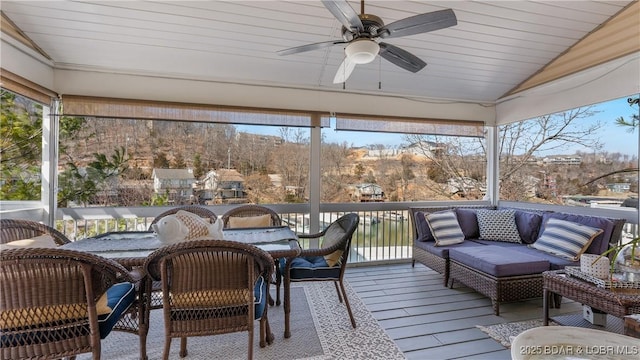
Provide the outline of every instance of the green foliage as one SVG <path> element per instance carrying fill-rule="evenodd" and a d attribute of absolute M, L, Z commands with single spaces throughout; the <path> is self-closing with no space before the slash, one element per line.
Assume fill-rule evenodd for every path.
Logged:
<path fill-rule="evenodd" d="M 104 190 L 108 187 L 110 181 L 116 179 L 128 169 L 128 158 L 126 154 L 126 149 L 122 147 L 115 150 L 109 160 L 105 154 L 99 153 L 93 153 L 95 160 L 88 164 L 87 168 L 80 168 L 71 162 L 59 176 L 59 180 L 58 206 L 65 207 L 69 205 L 69 202 L 75 202 L 80 203 L 86 206 L 93 201 L 98 192 Z"/>
<path fill-rule="evenodd" d="M 39 200 L 41 184 L 40 175 L 40 166 L 42 154 L 42 107 L 35 103 L 19 97 L 9 92 L 2 90 L 0 94 L 0 170 L 1 176 L 0 185 L 0 200 Z"/>
<path fill-rule="evenodd" d="M 196 154 L 194 157 L 193 161 L 193 165 L 194 169 L 193 168 L 194 173 L 194 177 L 198 179 L 205 175 L 205 173 L 203 165 L 200 154 Z"/>

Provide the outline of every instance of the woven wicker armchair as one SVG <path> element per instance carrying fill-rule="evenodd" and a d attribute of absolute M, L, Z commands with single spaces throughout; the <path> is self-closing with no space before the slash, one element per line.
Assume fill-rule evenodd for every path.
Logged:
<path fill-rule="evenodd" d="M 210 219 L 211 223 L 215 222 L 217 219 L 217 215 L 212 211 L 208 209 L 201 206 L 193 205 L 186 205 L 173 208 L 162 213 L 155 217 L 151 224 L 149 226 L 149 231 L 153 231 L 152 226 L 165 216 L 175 214 L 179 211 L 186 211 L 197 215 L 203 218 Z M 159 281 L 152 282 L 153 290 L 151 297 L 151 304 L 150 302 L 151 309 L 157 309 L 162 308 L 162 292 L 161 285 Z"/>
<path fill-rule="evenodd" d="M 101 342 L 123 317 L 131 316 L 139 320 L 144 314 L 137 301 L 135 284 L 141 279 L 140 273 L 130 273 L 124 267 L 109 259 L 87 253 L 57 248 L 21 248 L 0 251 L 0 335 L 2 344 L 0 359 L 57 359 L 83 353 L 92 353 L 93 359 L 101 359 Z M 143 322 L 140 334 L 141 358 L 146 359 L 146 338 L 147 322 Z M 104 305 L 100 300 L 108 299 Z"/>
<path fill-rule="evenodd" d="M 6 244 L 13 241 L 32 238 L 43 235 L 50 235 L 54 240 L 57 245 L 61 245 L 71 242 L 64 234 L 51 227 L 31 220 L 13 219 L 0 219 L 0 244 Z"/>
<path fill-rule="evenodd" d="M 303 248 L 299 256 L 287 263 L 281 265 L 283 274 L 290 274 L 285 277 L 285 292 L 289 292 L 291 282 L 314 281 L 334 281 L 339 301 L 345 303 L 353 328 L 355 328 L 356 324 L 347 296 L 343 282 L 351 241 L 359 222 L 359 216 L 353 212 L 339 218 L 320 233 L 307 235 L 302 234 L 298 236 L 301 242 L 311 239 L 322 239 L 320 248 L 310 249 L 301 244 Z M 291 334 L 285 334 L 286 338 Z"/>
<path fill-rule="evenodd" d="M 232 226 L 232 218 L 245 218 L 261 216 L 266 215 L 270 216 L 269 226 L 281 226 L 281 220 L 278 214 L 274 211 L 269 208 L 263 206 L 250 204 L 252 205 L 242 205 L 232 209 L 224 213 L 222 217 L 223 223 L 223 228 L 238 227 L 243 227 L 241 226 Z"/>
<path fill-rule="evenodd" d="M 185 205 L 187 206 L 182 206 L 170 209 L 156 216 L 152 222 L 149 227 L 149 231 L 153 230 L 151 225 L 155 224 L 162 218 L 168 215 L 176 214 L 179 210 L 190 212 L 194 214 L 198 215 L 203 218 L 207 218 L 211 220 L 211 224 L 217 219 L 217 215 L 212 211 L 208 209 L 201 206 L 193 205 Z"/>
<path fill-rule="evenodd" d="M 269 281 L 273 268 L 273 259 L 268 253 L 252 245 L 223 240 L 204 239 L 189 241 L 163 247 L 150 254 L 145 263 L 145 268 L 152 279 L 161 281 L 163 293 L 163 306 L 165 330 L 165 344 L 163 358 L 168 360 L 172 338 L 180 338 L 180 357 L 187 356 L 187 337 L 196 336 L 205 336 L 244 331 L 248 331 L 248 359 L 253 357 L 254 319 L 260 319 L 260 345 L 264 347 L 266 342 L 271 343 L 273 339 L 268 322 L 266 305 L 269 289 Z M 147 291 L 151 291 L 149 285 Z"/>
<path fill-rule="evenodd" d="M 223 225 L 224 228 L 239 227 L 254 227 L 245 222 L 244 226 L 238 226 L 236 221 L 232 221 L 235 219 L 242 218 L 246 219 L 269 215 L 270 218 L 268 226 L 274 227 L 281 226 L 282 222 L 280 217 L 276 212 L 269 208 L 259 205 L 252 204 L 248 205 L 242 205 L 225 212 L 222 217 Z M 275 270 L 276 268 L 275 275 L 273 282 L 276 286 L 276 295 L 275 304 L 279 306 L 281 302 L 280 294 L 281 278 L 280 270 L 276 258 Z M 270 298 L 270 305 L 273 305 L 274 301 Z M 237 224 L 231 224 L 235 222 Z"/>

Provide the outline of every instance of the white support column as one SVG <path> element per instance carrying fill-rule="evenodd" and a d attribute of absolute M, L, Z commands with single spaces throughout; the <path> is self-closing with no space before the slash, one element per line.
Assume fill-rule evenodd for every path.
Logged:
<path fill-rule="evenodd" d="M 321 182 L 320 178 L 321 166 L 321 128 L 320 123 L 321 121 L 320 114 L 314 113 L 311 120 L 312 123 L 310 141 L 309 194 L 309 202 L 310 206 L 309 217 L 309 230 L 311 234 L 319 232 L 320 228 L 320 206 Z"/>
<path fill-rule="evenodd" d="M 41 200 L 44 211 L 43 219 L 49 226 L 55 226 L 55 216 L 57 208 L 57 174 L 58 156 L 59 100 L 55 98 L 50 107 L 43 106 L 42 123 L 43 130 L 42 139 L 41 194 Z"/>
<path fill-rule="evenodd" d="M 499 160 L 498 137 L 498 126 L 485 126 L 486 132 L 485 138 L 487 149 L 487 192 L 485 198 L 487 200 L 493 205 L 497 205 L 499 200 Z"/>

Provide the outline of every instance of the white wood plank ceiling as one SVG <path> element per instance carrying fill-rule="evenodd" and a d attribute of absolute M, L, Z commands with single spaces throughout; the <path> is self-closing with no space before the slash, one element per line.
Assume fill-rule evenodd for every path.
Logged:
<path fill-rule="evenodd" d="M 281 49 L 340 38 L 341 25 L 319 1 L 16 1 L 2 0 L 1 11 L 52 59 L 55 68 L 170 77 L 243 84 L 256 84 L 290 88 L 333 89 L 337 91 L 372 92 L 410 97 L 492 103 L 522 82 L 629 4 L 627 0 L 607 1 L 365 1 L 365 13 L 379 16 L 387 24 L 409 16 L 450 8 L 454 10 L 458 21 L 456 26 L 427 33 L 385 40 L 412 53 L 428 63 L 427 67 L 414 74 L 378 58 L 372 63 L 358 66 L 344 86 L 331 82 L 344 56 L 343 45 L 282 57 L 275 52 Z M 360 12 L 360 2 L 349 0 L 355 12 Z"/>

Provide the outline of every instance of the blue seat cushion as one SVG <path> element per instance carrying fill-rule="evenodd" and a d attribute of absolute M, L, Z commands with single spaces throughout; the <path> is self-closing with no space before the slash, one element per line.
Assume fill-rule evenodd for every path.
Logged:
<path fill-rule="evenodd" d="M 264 277 L 260 276 L 257 280 L 255 284 L 254 289 L 255 319 L 260 319 L 262 316 L 266 307 L 268 297 L 267 290 L 268 283 L 265 281 Z"/>
<path fill-rule="evenodd" d="M 502 277 L 540 273 L 550 269 L 549 262 L 545 259 L 509 248 L 490 245 L 468 248 L 452 249 L 448 252 L 451 259 L 484 273 L 492 275 L 496 277 Z"/>
<path fill-rule="evenodd" d="M 462 243 L 443 246 L 436 246 L 435 242 L 418 242 L 414 243 L 414 246 L 418 247 L 432 254 L 445 259 L 449 259 L 449 253 L 450 249 L 463 248 L 469 248 L 471 247 L 484 246 L 474 241 L 465 241 Z"/>
<path fill-rule="evenodd" d="M 323 256 L 313 256 L 311 257 L 298 257 L 292 260 L 290 270 L 290 279 L 293 281 L 301 279 L 307 280 L 318 279 L 339 279 L 341 266 L 336 266 L 330 267 Z"/>
<path fill-rule="evenodd" d="M 100 336 L 102 340 L 110 333 L 113 327 L 120 318 L 122 314 L 126 312 L 134 301 L 136 297 L 136 293 L 134 284 L 128 282 L 124 282 L 113 285 L 106 291 L 107 305 L 110 310 L 107 314 L 99 315 L 98 318 Z"/>

